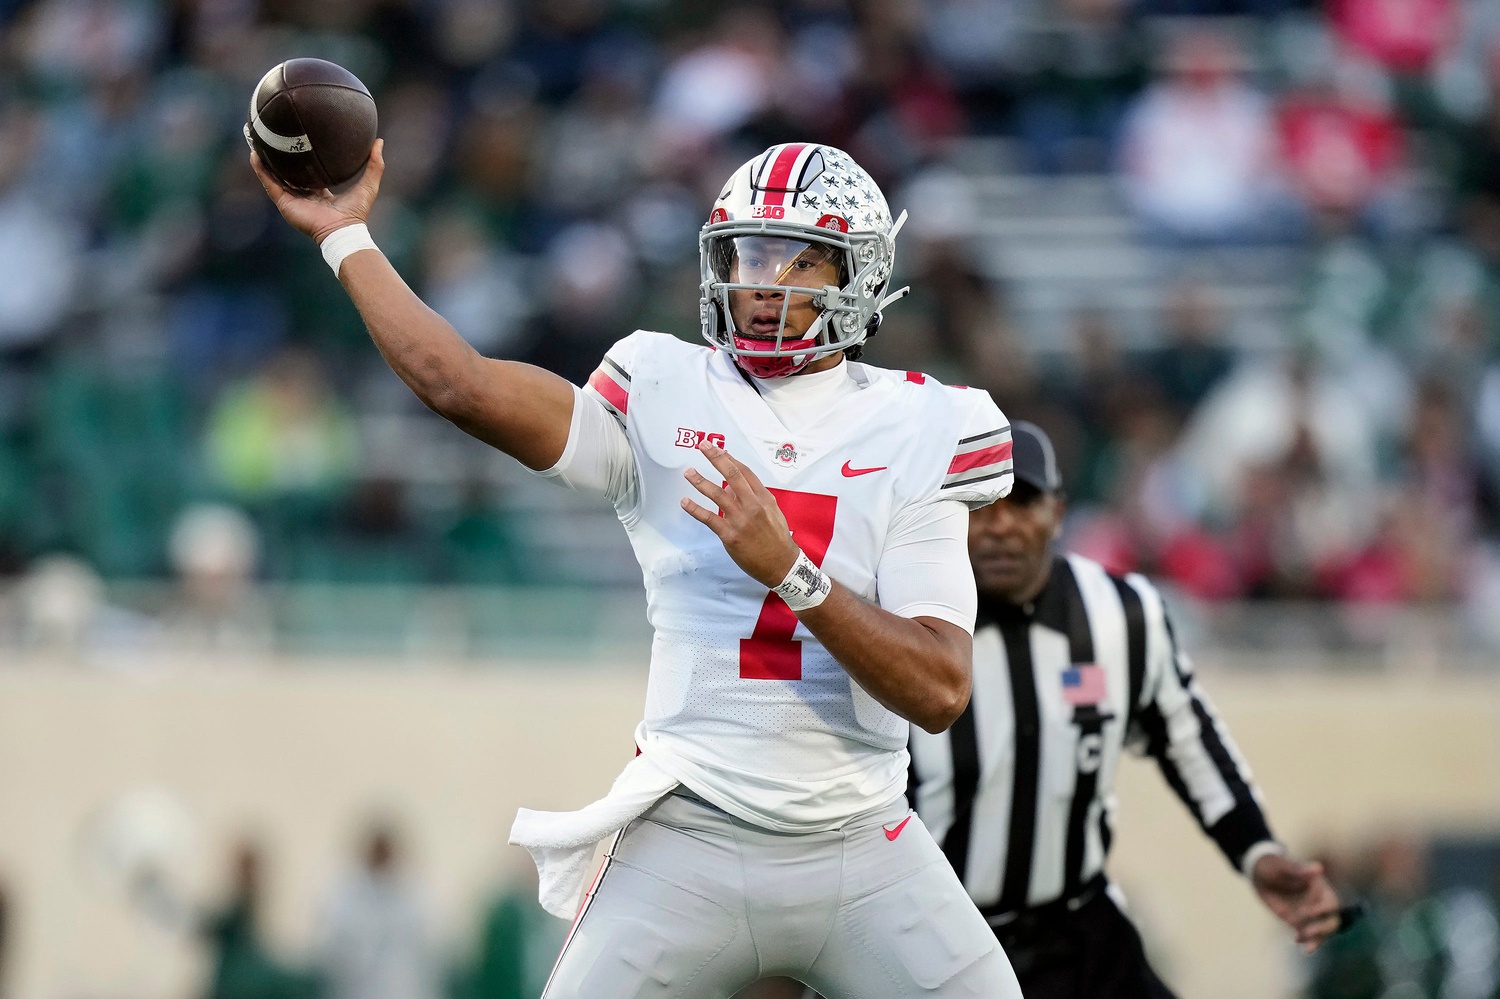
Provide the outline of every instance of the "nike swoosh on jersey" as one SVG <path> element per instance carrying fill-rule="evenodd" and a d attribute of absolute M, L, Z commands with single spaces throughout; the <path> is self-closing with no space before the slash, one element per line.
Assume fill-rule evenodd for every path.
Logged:
<path fill-rule="evenodd" d="M 910 814 L 898 824 L 893 829 L 882 827 L 888 841 L 895 841 L 910 820 L 911 816 Z"/>
<path fill-rule="evenodd" d="M 889 466 L 884 466 L 865 468 L 853 468 L 850 462 L 846 461 L 840 470 L 844 477 L 853 477 L 868 474 L 875 472 L 886 470 Z"/>

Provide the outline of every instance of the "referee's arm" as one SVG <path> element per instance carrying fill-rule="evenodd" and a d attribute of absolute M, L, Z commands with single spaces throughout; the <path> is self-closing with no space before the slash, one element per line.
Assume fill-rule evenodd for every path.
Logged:
<path fill-rule="evenodd" d="M 1128 579 L 1140 595 L 1147 626 L 1147 664 L 1130 731 L 1130 747 L 1155 759 L 1167 782 L 1231 864 L 1248 878 L 1266 906 L 1297 932 L 1297 942 L 1310 952 L 1337 929 L 1339 899 L 1324 877 L 1321 865 L 1290 860 L 1272 834 L 1248 766 L 1193 674 L 1190 661 L 1180 648 L 1159 593 L 1140 576 Z"/>
<path fill-rule="evenodd" d="M 1235 869 L 1247 875 L 1257 858 L 1277 848 L 1248 768 L 1193 674 L 1190 661 L 1182 654 L 1159 594 L 1139 576 L 1130 579 L 1140 593 L 1147 625 L 1147 663 L 1141 697 L 1133 721 L 1130 743 L 1133 750 L 1153 757 L 1166 780 Z"/>

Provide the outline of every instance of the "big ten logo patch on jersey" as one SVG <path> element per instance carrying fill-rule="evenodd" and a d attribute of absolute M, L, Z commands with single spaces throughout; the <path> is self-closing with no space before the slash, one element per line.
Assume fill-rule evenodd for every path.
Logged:
<path fill-rule="evenodd" d="M 726 438 L 721 434 L 678 427 L 675 445 L 682 448 L 697 449 L 705 442 L 721 449 L 726 449 Z"/>

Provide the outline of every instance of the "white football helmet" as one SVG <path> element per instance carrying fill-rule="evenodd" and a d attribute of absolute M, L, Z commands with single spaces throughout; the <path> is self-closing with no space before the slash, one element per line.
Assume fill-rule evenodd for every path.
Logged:
<path fill-rule="evenodd" d="M 877 330 L 884 307 L 907 294 L 907 288 L 885 295 L 894 265 L 894 241 L 905 220 L 905 212 L 893 223 L 888 204 L 875 182 L 847 153 L 827 145 L 793 142 L 772 147 L 734 171 L 700 233 L 700 308 L 703 337 L 714 347 L 728 352 L 747 373 L 764 379 L 794 374 L 817 358 L 858 346 Z M 762 292 L 780 311 L 780 323 L 757 323 L 758 330 L 737 330 L 729 302 L 732 291 Z M 796 284 L 793 268 L 813 258 L 838 263 L 838 283 L 812 287 Z M 786 313 L 793 297 L 808 299 L 821 312 L 809 328 L 794 339 L 786 338 Z M 749 244 L 774 247 L 763 266 L 745 267 L 743 254 Z"/>

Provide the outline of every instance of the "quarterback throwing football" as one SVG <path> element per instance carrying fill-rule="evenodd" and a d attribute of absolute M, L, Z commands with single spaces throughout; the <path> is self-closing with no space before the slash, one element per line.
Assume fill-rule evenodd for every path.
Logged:
<path fill-rule="evenodd" d="M 654 636 L 645 715 L 635 735 L 639 751 L 603 799 L 573 813 L 520 812 L 511 835 L 537 858 L 544 906 L 574 923 L 544 995 L 549 999 L 727 996 L 763 976 L 796 977 L 831 999 L 1020 996 L 1009 962 L 933 840 L 905 805 L 908 721 L 935 732 L 948 727 L 968 702 L 976 595 L 966 556 L 967 511 L 1003 496 L 1011 486 L 1010 427 L 987 394 L 855 361 L 888 303 L 898 221 L 872 179 L 843 151 L 816 144 L 775 145 L 734 172 L 700 234 L 702 346 L 641 330 L 615 344 L 583 389 L 533 366 L 481 357 L 403 283 L 364 228 L 384 168 L 378 141 L 364 179 L 347 194 L 293 195 L 254 162 L 266 190 L 290 224 L 317 240 L 391 367 L 427 405 L 463 429 L 567 487 L 601 493 L 615 506 L 642 567 Z M 584 892 L 593 848 L 613 835 L 604 865 Z"/>

